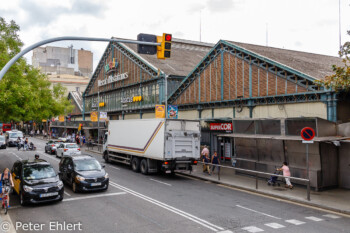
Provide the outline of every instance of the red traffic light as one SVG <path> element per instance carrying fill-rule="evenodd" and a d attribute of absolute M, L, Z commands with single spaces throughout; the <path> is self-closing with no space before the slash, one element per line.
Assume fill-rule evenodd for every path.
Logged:
<path fill-rule="evenodd" d="M 172 35 L 170 34 L 166 34 L 165 37 L 166 42 L 167 41 L 171 41 L 172 39 Z"/>

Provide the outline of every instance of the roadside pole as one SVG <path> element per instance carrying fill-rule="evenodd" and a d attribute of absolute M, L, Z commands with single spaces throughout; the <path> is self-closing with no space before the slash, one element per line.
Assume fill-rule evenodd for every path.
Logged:
<path fill-rule="evenodd" d="M 100 132 L 100 126 L 99 128 L 100 124 L 100 103 L 99 105 L 100 101 L 99 93 L 100 93 L 98 89 L 98 137 L 97 144 L 99 144 Z"/>
<path fill-rule="evenodd" d="M 306 144 L 306 170 L 308 183 L 307 186 L 307 200 L 310 201 L 310 187 L 309 168 L 309 144 L 313 144 L 314 143 L 313 139 L 315 136 L 315 131 L 310 127 L 306 127 L 301 130 L 301 136 L 303 140 L 302 143 Z"/>

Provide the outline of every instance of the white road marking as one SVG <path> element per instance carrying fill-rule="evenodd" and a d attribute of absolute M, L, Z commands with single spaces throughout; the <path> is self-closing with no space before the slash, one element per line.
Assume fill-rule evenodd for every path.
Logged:
<path fill-rule="evenodd" d="M 250 227 L 246 227 L 242 228 L 242 229 L 252 233 L 261 232 L 265 231 L 264 230 L 256 227 L 254 226 L 248 226 Z"/>
<path fill-rule="evenodd" d="M 283 228 L 286 226 L 276 223 L 270 223 L 266 224 L 263 224 L 267 226 L 275 229 Z"/>
<path fill-rule="evenodd" d="M 16 156 L 19 160 L 21 160 L 23 159 L 18 156 L 18 155 L 13 152 L 11 152 L 12 154 Z"/>
<path fill-rule="evenodd" d="M 234 233 L 232 231 L 226 230 L 224 231 L 216 232 L 219 233 Z"/>
<path fill-rule="evenodd" d="M 113 166 L 106 165 L 106 167 L 111 168 L 116 170 L 120 170 L 121 169 Z"/>
<path fill-rule="evenodd" d="M 331 214 L 327 214 L 322 216 L 330 218 L 334 219 L 338 219 L 342 217 L 335 215 Z"/>
<path fill-rule="evenodd" d="M 269 217 L 277 219 L 282 219 L 265 213 L 261 212 L 251 209 L 249 209 L 249 208 L 238 205 L 236 205 L 237 207 L 245 209 L 250 211 L 264 215 Z"/>
<path fill-rule="evenodd" d="M 65 191 L 64 192 L 65 194 L 69 196 L 72 196 L 70 194 Z"/>
<path fill-rule="evenodd" d="M 111 193 L 98 195 L 84 196 L 73 198 L 64 199 L 63 201 L 65 202 L 66 201 L 80 200 L 85 199 L 95 198 L 99 197 L 112 196 L 119 195 L 128 194 L 125 192 L 119 192 L 117 193 Z"/>
<path fill-rule="evenodd" d="M 60 162 L 60 159 L 58 159 L 52 156 L 50 156 L 42 152 L 35 152 L 37 153 L 44 156 L 54 160 L 58 162 Z"/>
<path fill-rule="evenodd" d="M 298 220 L 292 219 L 288 220 L 286 220 L 284 221 L 295 225 L 301 225 L 306 223 Z"/>
<path fill-rule="evenodd" d="M 110 185 L 117 188 L 129 193 L 144 200 L 163 208 L 181 216 L 199 224 L 211 230 L 216 232 L 219 230 L 223 231 L 224 229 L 209 222 L 185 212 L 174 207 L 161 202 L 144 195 L 136 192 L 132 190 L 120 185 L 110 181 Z"/>
<path fill-rule="evenodd" d="M 158 180 L 152 179 L 149 180 L 154 181 L 165 185 L 172 186 L 172 185 Z"/>
<path fill-rule="evenodd" d="M 308 216 L 310 217 L 305 217 L 306 219 L 318 222 L 321 221 L 322 221 L 324 220 L 313 216 Z"/>

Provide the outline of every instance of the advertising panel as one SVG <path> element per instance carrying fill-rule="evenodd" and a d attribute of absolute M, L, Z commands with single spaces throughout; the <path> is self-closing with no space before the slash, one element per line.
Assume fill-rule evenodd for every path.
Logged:
<path fill-rule="evenodd" d="M 156 105 L 155 108 L 155 117 L 158 118 L 165 118 L 165 105 Z"/>
<path fill-rule="evenodd" d="M 231 123 L 210 123 L 210 130 L 213 131 L 223 131 L 231 133 L 233 132 L 233 124 Z"/>
<path fill-rule="evenodd" d="M 178 119 L 178 106 L 176 105 L 168 105 L 167 114 L 168 114 L 168 118 L 171 119 Z"/>
<path fill-rule="evenodd" d="M 90 116 L 92 122 L 97 122 L 98 120 L 98 112 L 92 112 L 91 111 Z"/>

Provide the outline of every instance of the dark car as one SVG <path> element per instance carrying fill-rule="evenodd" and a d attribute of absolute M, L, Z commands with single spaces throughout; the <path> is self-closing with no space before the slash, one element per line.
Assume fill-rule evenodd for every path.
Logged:
<path fill-rule="evenodd" d="M 52 201 L 62 201 L 64 196 L 64 186 L 62 181 L 61 181 L 51 165 L 51 164 L 44 160 L 38 159 L 34 161 L 22 160 L 15 162 L 11 171 L 14 184 L 14 192 L 18 194 L 20 199 L 20 204 L 24 205 L 28 203 L 40 203 Z"/>
<path fill-rule="evenodd" d="M 7 145 L 6 147 L 6 142 L 5 137 L 0 135 L 0 149 L 6 149 Z"/>
<path fill-rule="evenodd" d="M 67 183 L 72 186 L 73 192 L 83 191 L 108 190 L 109 180 L 108 174 L 96 159 L 88 155 L 74 155 L 72 156 L 66 156 L 62 158 L 59 164 L 59 174 L 62 181 Z"/>

